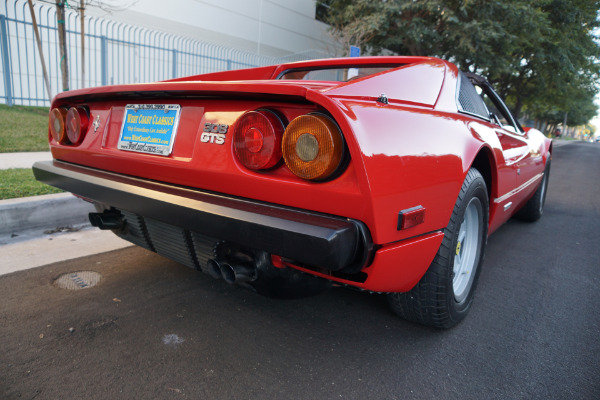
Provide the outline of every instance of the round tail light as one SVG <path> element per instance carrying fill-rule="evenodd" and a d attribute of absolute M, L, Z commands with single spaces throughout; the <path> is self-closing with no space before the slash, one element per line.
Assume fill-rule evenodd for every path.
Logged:
<path fill-rule="evenodd" d="M 49 117 L 49 126 L 51 134 L 55 141 L 61 144 L 64 144 L 68 142 L 65 126 L 65 119 L 68 111 L 64 108 L 55 108 L 51 110 Z"/>
<path fill-rule="evenodd" d="M 68 137 L 70 143 L 74 144 L 78 144 L 83 140 L 84 135 L 88 128 L 89 119 L 87 111 L 82 107 L 71 107 L 67 112 L 65 121 L 67 137 Z"/>
<path fill-rule="evenodd" d="M 311 180 L 323 180 L 332 176 L 341 165 L 344 157 L 344 141 L 341 133 L 336 123 L 327 116 L 320 114 L 309 114 L 298 117 L 291 121 L 284 133 L 282 150 L 285 163 L 294 174 L 304 179 Z"/>
<path fill-rule="evenodd" d="M 237 159 L 247 168 L 254 170 L 268 169 L 273 167 L 279 163 L 282 157 L 281 150 L 281 142 L 284 130 L 283 122 L 272 112 L 265 110 L 259 110 L 257 111 L 250 111 L 243 114 L 236 123 L 234 131 L 233 146 Z"/>

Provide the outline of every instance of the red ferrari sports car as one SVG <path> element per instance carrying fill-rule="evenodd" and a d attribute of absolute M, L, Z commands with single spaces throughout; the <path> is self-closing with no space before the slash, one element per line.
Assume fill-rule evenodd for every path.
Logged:
<path fill-rule="evenodd" d="M 52 101 L 48 135 L 54 161 L 35 163 L 33 170 L 38 180 L 63 189 L 94 203 L 97 212 L 90 214 L 90 222 L 140 246 L 231 283 L 239 283 L 265 295 L 287 297 L 317 292 L 335 284 L 386 294 L 393 311 L 405 319 L 436 327 L 452 327 L 464 318 L 471 306 L 488 235 L 514 215 L 533 222 L 542 215 L 551 161 L 552 142 L 535 129 L 523 129 L 485 79 L 460 72 L 455 65 L 441 59 L 422 57 L 364 57 L 310 61 L 200 75 L 154 83 L 102 87 L 61 93 Z"/>

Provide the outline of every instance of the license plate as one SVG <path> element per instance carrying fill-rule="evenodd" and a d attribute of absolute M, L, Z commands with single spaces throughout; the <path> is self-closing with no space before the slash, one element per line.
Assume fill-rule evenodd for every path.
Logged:
<path fill-rule="evenodd" d="M 118 149 L 166 156 L 170 155 L 172 151 L 180 115 L 180 105 L 164 104 L 128 104 L 125 108 L 125 113 L 118 143 Z"/>

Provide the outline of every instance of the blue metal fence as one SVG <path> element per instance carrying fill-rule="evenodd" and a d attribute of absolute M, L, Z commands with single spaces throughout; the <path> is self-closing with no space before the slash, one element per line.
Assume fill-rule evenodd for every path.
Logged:
<path fill-rule="evenodd" d="M 67 8 L 65 20 L 67 44 L 70 89 L 111 84 L 120 84 L 155 81 L 211 72 L 252 67 L 306 59 L 328 57 L 324 51 L 312 50 L 280 58 L 263 56 L 168 33 L 155 31 L 101 18 L 85 17 L 85 59 L 81 58 L 80 37 L 80 14 Z M 11 104 L 49 106 L 49 102 L 43 76 L 41 59 L 36 44 L 30 11 L 26 0 L 7 0 L 0 7 L 0 53 L 2 79 L 0 79 L 0 103 Z M 34 8 L 50 82 L 50 91 L 53 95 L 62 89 L 59 48 L 58 44 L 56 8 L 46 4 L 35 4 Z M 84 63 L 85 79 L 82 84 L 81 73 L 82 62 Z"/>

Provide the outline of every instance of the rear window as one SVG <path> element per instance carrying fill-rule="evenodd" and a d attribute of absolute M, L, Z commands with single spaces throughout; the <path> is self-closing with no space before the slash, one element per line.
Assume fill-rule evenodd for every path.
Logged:
<path fill-rule="evenodd" d="M 397 65 L 377 66 L 345 67 L 341 67 L 314 69 L 296 69 L 285 71 L 277 79 L 284 80 L 295 80 L 318 81 L 322 81 L 345 82 L 375 74 L 399 67 L 402 65 L 397 63 Z"/>

